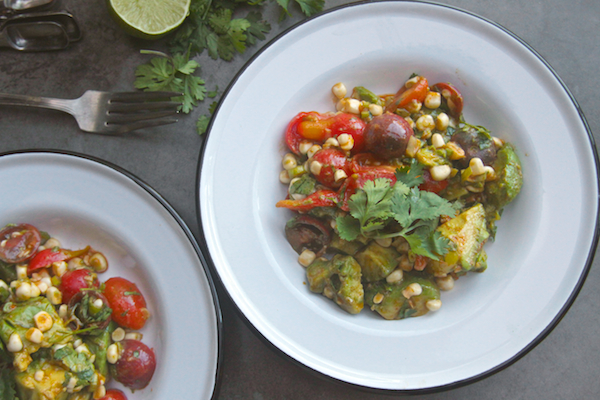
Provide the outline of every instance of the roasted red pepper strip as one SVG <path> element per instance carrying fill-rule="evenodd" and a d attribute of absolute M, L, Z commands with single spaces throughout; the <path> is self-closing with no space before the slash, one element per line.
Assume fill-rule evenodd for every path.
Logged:
<path fill-rule="evenodd" d="M 81 256 L 86 253 L 91 249 L 88 245 L 86 248 L 79 250 L 74 251 L 65 249 L 55 249 L 51 248 L 45 249 L 37 253 L 31 260 L 28 267 L 28 273 L 42 268 L 46 268 L 51 266 L 55 262 L 63 261 L 67 261 L 75 257 Z"/>
<path fill-rule="evenodd" d="M 459 118 L 462 112 L 463 106 L 463 98 L 460 92 L 451 84 L 441 82 L 443 83 L 437 83 L 432 86 L 432 90 L 439 92 L 441 94 L 450 114 L 455 118 Z"/>
<path fill-rule="evenodd" d="M 408 90 L 404 84 L 394 97 L 391 103 L 386 106 L 385 111 L 393 113 L 399 108 L 406 108 L 410 103 L 413 100 L 420 102 L 424 101 L 427 95 L 429 89 L 428 86 L 428 82 L 426 78 L 419 76 L 416 83 L 414 83 Z"/>
<path fill-rule="evenodd" d="M 291 210 L 305 212 L 317 207 L 336 207 L 339 200 L 337 193 L 331 190 L 319 190 L 312 194 L 301 200 L 292 200 L 288 199 L 277 202 L 276 207 L 281 208 L 287 208 Z"/>

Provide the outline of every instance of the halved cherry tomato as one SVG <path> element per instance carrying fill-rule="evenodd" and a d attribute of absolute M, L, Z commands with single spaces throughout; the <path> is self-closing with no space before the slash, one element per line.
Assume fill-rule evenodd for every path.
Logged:
<path fill-rule="evenodd" d="M 351 135 L 354 141 L 354 145 L 351 151 L 353 155 L 364 151 L 365 144 L 364 133 L 366 127 L 366 123 L 356 115 L 347 113 L 338 113 L 333 118 L 330 126 L 331 136 L 336 138 L 342 134 L 347 134 Z"/>
<path fill-rule="evenodd" d="M 127 398 L 125 394 L 120 390 L 116 389 L 109 389 L 108 391 L 107 389 L 105 396 L 100 399 L 101 400 L 127 400 Z"/>
<path fill-rule="evenodd" d="M 118 277 L 109 278 L 105 283 L 105 287 L 104 294 L 108 301 L 113 311 L 112 318 L 116 323 L 123 327 L 138 330 L 142 328 L 149 317 L 149 312 L 146 306 L 146 302 L 143 295 L 136 285 L 124 278 Z"/>
<path fill-rule="evenodd" d="M 295 200 L 287 199 L 276 202 L 276 207 L 281 208 L 287 208 L 291 210 L 305 212 L 317 207 L 335 207 L 339 200 L 338 195 L 335 191 L 329 190 L 319 190 L 314 193 L 301 200 Z"/>
<path fill-rule="evenodd" d="M 285 133 L 285 140 L 288 147 L 294 154 L 300 154 L 299 149 L 299 144 L 304 140 L 311 140 L 321 142 L 327 139 L 327 134 L 325 123 L 325 121 L 330 118 L 332 114 L 321 114 L 317 112 L 300 112 L 289 123 Z"/>
<path fill-rule="evenodd" d="M 380 178 L 385 178 L 390 180 L 390 185 L 396 184 L 395 167 L 387 165 L 382 165 L 380 166 L 362 166 L 346 179 L 344 183 L 341 187 L 338 193 L 339 197 L 339 207 L 345 211 L 349 211 L 348 203 L 352 195 L 356 193 L 357 189 L 362 188 L 367 181 L 371 181 Z"/>
<path fill-rule="evenodd" d="M 359 117 L 353 114 L 345 113 L 320 113 L 314 112 L 302 112 L 296 115 L 289 123 L 285 134 L 285 140 L 288 147 L 294 154 L 300 154 L 299 149 L 299 144 L 304 140 L 308 140 L 317 143 L 323 143 L 329 138 L 338 136 L 345 133 L 351 135 L 354 141 L 353 153 L 361 151 L 364 146 L 363 132 L 366 125 Z"/>
<path fill-rule="evenodd" d="M 41 236 L 39 230 L 33 226 L 28 224 L 21 224 L 13 226 L 8 226 L 0 231 L 0 260 L 9 263 L 19 263 L 27 260 L 33 256 L 39 247 L 41 240 Z"/>
<path fill-rule="evenodd" d="M 439 92 L 442 96 L 442 107 L 447 107 L 449 114 L 455 118 L 459 118 L 462 112 L 463 106 L 463 98 L 460 92 L 452 85 L 448 83 L 437 83 L 432 86 L 432 90 Z"/>
<path fill-rule="evenodd" d="M 83 249 L 74 251 L 65 249 L 61 249 L 49 248 L 42 250 L 35 255 L 31 260 L 28 266 L 28 273 L 42 268 L 46 268 L 51 266 L 53 262 L 66 261 L 76 257 L 86 254 L 90 249 L 89 245 Z"/>
<path fill-rule="evenodd" d="M 408 89 L 404 84 L 396 94 L 391 102 L 385 107 L 385 111 L 393 113 L 399 108 L 405 108 L 414 100 L 419 102 L 423 102 L 427 95 L 429 89 L 427 80 L 425 77 L 419 76 L 416 82 Z"/>
<path fill-rule="evenodd" d="M 62 294 L 62 300 L 63 304 L 68 304 L 72 297 L 79 293 L 81 289 L 95 288 L 99 287 L 99 282 L 97 278 L 97 274 L 85 268 L 78 269 L 67 271 L 61 278 L 61 282 L 58 288 Z"/>
<path fill-rule="evenodd" d="M 332 235 L 332 230 L 330 226 L 323 221 L 310 215 L 303 214 L 295 217 L 286 223 L 285 232 L 287 240 L 295 251 L 300 254 L 306 249 L 313 251 L 317 257 L 321 256 L 326 251 L 327 247 L 331 241 Z"/>
<path fill-rule="evenodd" d="M 335 176 L 335 172 L 338 170 L 343 170 L 347 177 L 349 171 L 349 163 L 345 153 L 341 150 L 336 148 L 326 148 L 318 151 L 312 156 L 312 162 L 317 162 L 321 164 L 320 173 L 314 177 L 322 184 L 331 188 L 341 186 L 343 180 L 338 180 L 336 183 Z"/>
<path fill-rule="evenodd" d="M 424 169 L 423 176 L 424 182 L 419 185 L 420 190 L 426 191 L 438 194 L 448 186 L 448 180 L 437 181 L 433 179 L 429 171 Z"/>
<path fill-rule="evenodd" d="M 156 366 L 156 361 L 154 351 L 146 345 L 138 340 L 127 339 L 120 342 L 122 350 L 118 361 L 111 367 L 114 379 L 133 390 L 142 389 L 148 385 L 154 373 Z"/>

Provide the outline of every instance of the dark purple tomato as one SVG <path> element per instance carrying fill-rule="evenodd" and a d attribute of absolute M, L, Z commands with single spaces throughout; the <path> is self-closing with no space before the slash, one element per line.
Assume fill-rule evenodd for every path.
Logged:
<path fill-rule="evenodd" d="M 480 130 L 475 127 L 466 127 L 459 130 L 452 136 L 451 140 L 459 145 L 465 151 L 465 157 L 457 161 L 456 163 L 459 168 L 465 168 L 469 166 L 469 162 L 472 158 L 477 157 L 481 159 L 484 165 L 492 165 L 496 159 L 496 149 L 493 140 L 488 133 Z"/>
<path fill-rule="evenodd" d="M 389 113 L 385 113 L 372 119 L 367 125 L 365 132 L 365 138 L 366 150 L 383 159 L 390 159 L 402 157 L 404 156 L 410 137 L 414 135 L 413 131 L 409 124 L 405 119 L 398 115 Z"/>
<path fill-rule="evenodd" d="M 19 224 L 21 225 L 8 226 L 0 231 L 0 260 L 9 263 L 19 263 L 27 260 L 35 254 L 41 242 L 41 235 L 37 228 L 28 224 Z"/>
<path fill-rule="evenodd" d="M 331 229 L 328 225 L 319 219 L 309 215 L 300 215 L 287 222 L 285 229 L 286 238 L 294 250 L 299 254 L 307 249 L 312 251 L 319 256 L 324 253 L 332 238 Z"/>
<path fill-rule="evenodd" d="M 121 340 L 122 351 L 119 359 L 112 367 L 113 376 L 117 381 L 134 390 L 141 389 L 147 386 L 153 376 L 156 366 L 156 361 L 154 351 L 140 341 L 131 339 Z"/>

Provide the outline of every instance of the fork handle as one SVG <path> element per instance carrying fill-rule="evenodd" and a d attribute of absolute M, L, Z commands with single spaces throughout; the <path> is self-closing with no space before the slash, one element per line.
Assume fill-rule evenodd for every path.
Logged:
<path fill-rule="evenodd" d="M 73 100 L 67 99 L 59 99 L 24 95 L 10 94 L 6 94 L 0 93 L 0 105 L 6 105 L 25 106 L 58 110 L 71 114 L 73 114 Z"/>

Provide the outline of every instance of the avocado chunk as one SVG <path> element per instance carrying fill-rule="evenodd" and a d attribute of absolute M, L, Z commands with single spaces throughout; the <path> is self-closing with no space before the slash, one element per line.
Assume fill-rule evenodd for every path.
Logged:
<path fill-rule="evenodd" d="M 461 213 L 461 214 L 438 227 L 440 234 L 448 239 L 455 245 L 456 249 L 448 253 L 446 257 L 446 262 L 451 265 L 458 264 L 463 270 L 468 271 L 474 269 L 480 269 L 481 262 L 480 255 L 484 245 L 490 235 L 486 228 L 486 224 L 485 211 L 483 205 L 478 203 L 474 206 Z"/>
<path fill-rule="evenodd" d="M 416 273 L 406 272 L 402 281 L 395 283 L 388 283 L 384 280 L 376 282 L 368 283 L 365 287 L 365 302 L 371 309 L 379 314 L 384 318 L 388 320 L 395 320 L 413 317 L 421 316 L 429 312 L 427 306 L 427 302 L 431 300 L 440 300 L 440 294 L 439 289 L 432 278 Z M 412 283 L 416 283 L 420 285 L 422 292 L 418 295 L 413 296 L 407 299 L 402 292 Z"/>
<path fill-rule="evenodd" d="M 360 312 L 364 305 L 364 293 L 363 286 L 361 282 L 361 267 L 353 257 L 345 255 L 336 255 L 330 260 L 320 258 L 316 260 L 308 267 L 306 272 L 311 292 L 320 293 L 331 299 L 343 309 L 351 314 L 356 314 Z"/>
<path fill-rule="evenodd" d="M 486 183 L 485 191 L 488 202 L 498 211 L 505 207 L 509 203 L 514 200 L 520 191 L 523 184 L 522 167 L 519 159 L 512 145 L 506 143 L 497 153 L 497 158 L 493 166 L 498 179 Z"/>
<path fill-rule="evenodd" d="M 19 399 L 28 400 L 66 400 L 70 394 L 64 389 L 67 385 L 67 371 L 59 365 L 55 364 L 43 359 L 32 362 L 25 371 L 15 374 L 15 379 L 17 391 Z M 43 376 L 41 380 L 34 379 L 36 371 L 43 371 Z"/>
<path fill-rule="evenodd" d="M 363 278 L 366 282 L 372 282 L 380 280 L 388 276 L 398 265 L 398 259 L 401 255 L 392 247 L 382 247 L 373 240 L 366 248 L 355 254 L 356 261 L 361 265 Z"/>

